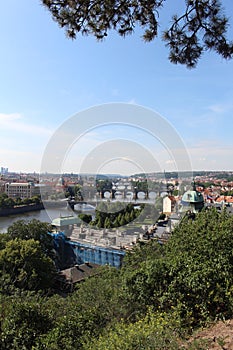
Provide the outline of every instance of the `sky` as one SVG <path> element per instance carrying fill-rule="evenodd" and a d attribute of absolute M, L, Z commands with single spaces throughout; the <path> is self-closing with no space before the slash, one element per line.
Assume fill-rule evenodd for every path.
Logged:
<path fill-rule="evenodd" d="M 226 61 L 216 54 L 209 52 L 205 53 L 195 69 L 190 70 L 183 66 L 171 64 L 168 59 L 168 50 L 159 38 L 150 43 L 144 43 L 141 38 L 141 33 L 138 28 L 133 35 L 122 38 L 113 32 L 102 42 L 97 42 L 95 38 L 78 36 L 76 40 L 67 39 L 63 30 L 53 21 L 49 12 L 41 5 L 39 0 L 1 1 L 0 28 L 1 53 L 0 58 L 0 167 L 7 167 L 9 171 L 24 172 L 39 172 L 43 171 L 74 172 L 120 173 L 125 175 L 140 172 L 183 170 L 190 166 L 194 170 L 233 170 L 233 117 L 233 60 Z M 172 14 L 182 12 L 182 2 L 167 1 L 161 13 L 161 24 L 159 36 L 168 25 Z M 231 24 L 228 36 L 233 39 L 233 0 L 222 0 L 225 10 Z M 190 163 L 180 161 L 181 153 L 189 157 Z"/>

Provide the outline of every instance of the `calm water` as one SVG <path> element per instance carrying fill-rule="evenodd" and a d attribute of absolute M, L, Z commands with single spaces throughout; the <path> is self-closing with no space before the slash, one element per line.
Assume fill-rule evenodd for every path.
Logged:
<path fill-rule="evenodd" d="M 71 209 L 68 209 L 64 207 L 65 208 L 51 208 L 43 210 L 26 213 L 18 215 L 13 215 L 4 217 L 0 217 L 0 233 L 6 232 L 8 227 L 14 222 L 18 220 L 22 220 L 29 221 L 33 219 L 36 219 L 45 222 L 51 223 L 52 220 L 61 216 L 66 216 L 74 214 L 74 215 L 78 215 L 78 212 L 74 213 Z M 90 210 L 85 211 L 84 209 L 83 212 L 91 213 Z"/>

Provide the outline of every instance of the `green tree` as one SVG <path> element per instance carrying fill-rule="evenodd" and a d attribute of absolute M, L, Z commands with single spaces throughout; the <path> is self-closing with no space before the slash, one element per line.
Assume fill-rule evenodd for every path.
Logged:
<path fill-rule="evenodd" d="M 53 321 L 50 317 L 49 310 L 44 307 L 45 299 L 40 297 L 27 294 L 24 295 L 15 297 L 8 297 L 1 300 L 0 312 L 1 332 L 1 349 L 4 350 L 35 349 L 39 339 L 43 338 L 48 331 L 53 327 Z"/>
<path fill-rule="evenodd" d="M 4 293 L 11 285 L 17 288 L 31 290 L 44 290 L 50 287 L 53 281 L 53 277 L 55 272 L 54 264 L 51 259 L 44 254 L 42 250 L 39 242 L 32 239 L 24 240 L 17 238 L 18 239 L 11 240 L 6 243 L 5 248 L 0 251 L 0 273 L 3 291 Z"/>
<path fill-rule="evenodd" d="M 74 188 L 74 193 L 76 201 L 77 200 L 82 201 L 83 199 L 82 191 L 80 190 L 82 190 L 82 186 L 80 184 L 76 184 Z"/>
<path fill-rule="evenodd" d="M 130 214 L 130 222 L 134 220 L 137 216 L 136 211 L 134 210 L 132 210 Z"/>
<path fill-rule="evenodd" d="M 120 226 L 123 226 L 127 224 L 124 214 L 121 214 L 119 220 Z"/>
<path fill-rule="evenodd" d="M 169 273 L 169 284 L 166 292 L 163 296 L 164 305 L 173 305 L 179 307 L 181 312 L 187 323 L 194 324 L 200 322 L 208 317 L 214 319 L 231 317 L 233 309 L 232 299 L 233 295 L 233 253 L 232 249 L 233 241 L 233 217 L 228 214 L 224 211 L 220 213 L 214 209 L 200 212 L 194 221 L 186 218 L 181 223 L 175 230 L 171 238 L 166 246 L 166 262 Z"/>
<path fill-rule="evenodd" d="M 6 244 L 10 239 L 9 235 L 6 233 L 1 233 L 0 236 L 0 250 L 4 249 L 6 245 Z"/>
<path fill-rule="evenodd" d="M 233 241 L 233 217 L 225 212 L 220 213 L 214 209 L 201 212 L 197 215 L 195 220 L 190 220 L 186 216 L 174 231 L 171 237 L 162 250 L 162 255 L 157 255 L 158 250 L 148 249 L 152 243 L 141 247 L 140 255 L 132 253 L 131 262 L 137 268 L 127 270 L 127 265 L 125 278 L 128 295 L 142 308 L 151 305 L 168 313 L 173 309 L 178 310 L 185 325 L 191 328 L 204 323 L 209 319 L 224 318 L 232 317 L 233 311 L 233 253 L 232 249 Z"/>
<path fill-rule="evenodd" d="M 32 203 L 39 204 L 41 203 L 41 199 L 40 196 L 33 196 L 31 197 Z"/>
<path fill-rule="evenodd" d="M 0 193 L 0 210 L 2 208 L 6 208 L 6 202 L 5 202 L 7 198 L 8 200 L 8 195 L 6 193 L 2 193 L 1 195 Z"/>
<path fill-rule="evenodd" d="M 125 214 L 125 219 L 127 223 L 131 222 L 131 219 L 130 214 L 131 213 L 127 212 Z"/>
<path fill-rule="evenodd" d="M 98 270 L 98 275 L 86 280 L 77 286 L 77 290 L 65 299 L 61 299 L 58 304 L 56 295 L 48 300 L 47 308 L 52 311 L 51 317 L 55 320 L 56 327 L 52 329 L 42 340 L 43 348 L 53 350 L 66 350 L 83 349 L 84 344 L 92 338 L 97 338 L 104 328 L 122 318 L 130 312 L 130 306 L 126 307 L 122 294 L 120 274 L 119 270 L 109 267 L 103 267 Z"/>
<path fill-rule="evenodd" d="M 14 200 L 11 198 L 5 198 L 3 203 L 5 204 L 3 204 L 5 208 L 13 208 L 15 204 Z"/>
<path fill-rule="evenodd" d="M 132 34 L 136 25 L 140 26 L 144 30 L 143 37 L 144 41 L 150 41 L 158 36 L 159 22 L 159 14 L 166 0 L 131 0 L 113 1 L 99 0 L 95 1 L 61 0 L 42 0 L 42 2 L 51 13 L 54 20 L 58 22 L 59 26 L 65 28 L 68 37 L 74 39 L 78 33 L 85 35 L 94 35 L 98 40 L 102 40 L 112 29 L 118 32 L 119 35 L 124 36 L 128 34 Z M 185 0 L 183 13 L 173 16 L 170 27 L 164 31 L 162 37 L 170 51 L 169 58 L 171 62 L 176 63 L 184 64 L 190 67 L 194 67 L 205 50 L 214 50 L 224 58 L 232 58 L 233 52 L 233 44 L 227 40 L 227 33 L 229 21 L 223 12 L 223 8 L 220 0 Z"/>
<path fill-rule="evenodd" d="M 119 227 L 120 226 L 119 217 L 120 216 L 117 216 L 114 221 L 113 225 L 115 226 L 113 227 Z"/>
<path fill-rule="evenodd" d="M 22 199 L 19 197 L 18 196 L 15 200 L 15 204 L 18 205 L 22 205 Z"/>
<path fill-rule="evenodd" d="M 80 213 L 78 216 L 81 220 L 88 224 L 92 221 L 92 215 L 88 214 Z"/>
<path fill-rule="evenodd" d="M 32 239 L 39 241 L 41 246 L 44 253 L 53 259 L 54 259 L 54 255 L 53 238 L 47 233 L 52 231 L 52 228 L 50 224 L 34 219 L 33 219 L 28 222 L 24 220 L 19 220 L 15 222 L 10 226 L 8 228 L 7 232 L 9 235 L 11 239 L 19 238 L 23 240 Z"/>
<path fill-rule="evenodd" d="M 154 298 L 155 291 L 157 289 L 165 292 L 167 283 L 166 276 L 167 271 L 166 267 L 166 263 L 164 259 L 164 248 L 157 241 L 153 240 L 146 243 L 139 243 L 129 252 L 127 254 L 123 262 L 122 274 L 127 297 L 135 306 L 136 314 L 140 315 L 144 315 L 149 305 L 153 305 L 156 308 L 159 304 L 159 298 Z"/>
<path fill-rule="evenodd" d="M 93 339 L 84 346 L 84 350 L 107 350 L 111 349 L 118 350 L 133 350 L 137 349 L 156 350 L 167 349 L 172 350 L 176 350 L 180 349 L 180 343 L 178 339 L 180 327 L 179 320 L 176 320 L 175 317 L 167 314 L 159 313 L 155 314 L 148 312 L 143 318 L 134 323 L 127 323 L 123 321 L 119 322 L 110 329 L 106 330 L 98 339 Z"/>
<path fill-rule="evenodd" d="M 104 228 L 107 228 L 108 229 L 112 227 L 112 225 L 109 217 L 106 217 L 105 221 L 104 222 Z"/>
<path fill-rule="evenodd" d="M 22 200 L 22 203 L 26 205 L 28 205 L 32 203 L 32 199 L 30 198 L 26 198 Z"/>

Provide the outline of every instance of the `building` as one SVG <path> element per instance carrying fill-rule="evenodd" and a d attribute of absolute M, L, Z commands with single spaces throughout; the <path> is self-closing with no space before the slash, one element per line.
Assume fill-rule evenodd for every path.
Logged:
<path fill-rule="evenodd" d="M 189 211 L 192 213 L 196 213 L 204 208 L 204 198 L 201 192 L 197 191 L 196 186 L 194 181 L 193 185 L 193 189 L 191 190 L 186 191 L 183 195 L 181 201 L 181 207 L 179 211 L 182 213 Z"/>
<path fill-rule="evenodd" d="M 163 198 L 163 213 L 167 215 L 169 215 L 173 212 L 175 211 L 176 205 L 176 200 L 174 196 L 168 195 Z"/>
<path fill-rule="evenodd" d="M 120 267 L 122 263 L 122 260 L 125 255 L 125 250 L 108 247 L 100 246 L 85 242 L 74 241 L 67 237 L 62 231 L 58 233 L 50 233 L 53 238 L 54 242 L 54 246 L 57 253 L 59 257 L 60 265 L 66 268 L 72 266 L 79 265 L 87 263 L 101 265 L 109 265 L 115 267 Z"/>
<path fill-rule="evenodd" d="M 0 172 L 1 175 L 7 175 L 8 173 L 8 168 L 1 167 Z"/>
<path fill-rule="evenodd" d="M 13 182 L 11 183 L 6 183 L 5 186 L 5 192 L 8 196 L 10 198 L 22 198 L 20 199 L 31 198 L 34 194 L 34 184 L 32 183 L 19 183 Z"/>
<path fill-rule="evenodd" d="M 82 221 L 80 220 L 78 216 L 67 216 L 65 217 L 60 217 L 53 220 L 51 224 L 55 227 L 57 232 L 59 232 L 60 231 L 65 233 L 68 238 L 71 234 L 73 230 L 73 226 L 79 224 L 81 224 Z"/>
<path fill-rule="evenodd" d="M 59 272 L 56 278 L 56 284 L 60 290 L 71 292 L 72 291 L 75 284 L 84 281 L 85 279 L 95 275 L 98 273 L 98 269 L 96 269 L 100 266 L 97 264 L 87 262 L 83 264 L 74 266 L 66 269 Z"/>

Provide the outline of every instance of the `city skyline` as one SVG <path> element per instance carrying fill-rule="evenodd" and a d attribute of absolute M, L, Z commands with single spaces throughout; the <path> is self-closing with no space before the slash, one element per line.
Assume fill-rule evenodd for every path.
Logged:
<path fill-rule="evenodd" d="M 2 3 L 2 11 L 0 25 L 0 39 L 3 53 L 0 58 L 0 136 L 1 140 L 0 159 L 0 166 L 16 172 L 40 172 L 43 155 L 51 138 L 67 119 L 92 107 L 113 103 L 120 103 L 143 106 L 161 115 L 181 138 L 190 157 L 193 170 L 219 170 L 231 171 L 233 167 L 232 157 L 233 143 L 231 132 L 233 125 L 232 117 L 233 107 L 233 61 L 225 61 L 215 53 L 205 53 L 195 69 L 189 70 L 184 67 L 171 64 L 167 59 L 168 51 L 158 38 L 150 43 L 143 43 L 139 29 L 131 36 L 122 39 L 113 33 L 100 44 L 93 38 L 79 36 L 76 41 L 67 40 L 63 31 L 51 18 L 50 14 L 40 4 L 39 0 L 34 2 L 28 0 L 14 1 Z M 156 138 L 147 134 L 133 125 L 121 125 L 107 125 L 101 124 L 93 129 L 89 129 L 72 145 L 64 158 L 62 172 L 76 172 L 87 158 L 99 147 L 117 140 L 119 145 L 122 139 L 130 145 L 143 146 L 153 155 L 158 164 L 153 169 L 145 165 L 143 170 L 147 172 L 164 170 L 169 171 L 175 170 L 174 163 L 163 144 Z M 124 168 L 125 174 L 134 173 L 141 169 L 137 161 L 121 154 L 118 158 L 116 153 L 115 158 L 107 163 L 100 164 L 100 171 L 117 173 Z M 161 13 L 161 30 L 166 28 L 170 13 L 181 12 L 181 8 L 168 4 Z M 233 8 L 231 0 L 223 0 L 228 18 Z M 230 20 L 229 37 L 233 38 L 233 21 L 231 16 Z"/>

